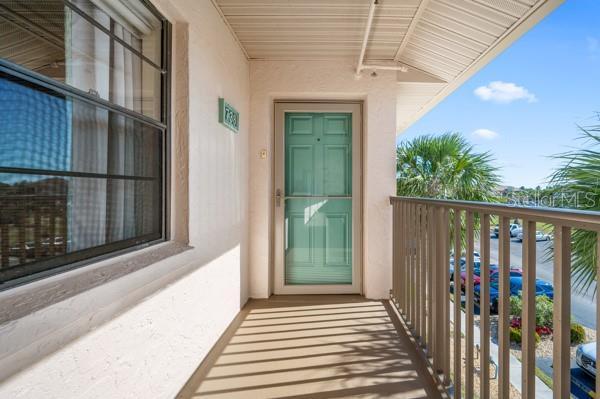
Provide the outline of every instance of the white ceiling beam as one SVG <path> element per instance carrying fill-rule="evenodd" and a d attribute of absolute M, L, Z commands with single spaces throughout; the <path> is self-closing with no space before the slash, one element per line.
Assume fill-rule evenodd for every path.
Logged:
<path fill-rule="evenodd" d="M 413 17 L 405 35 L 404 36 L 398 48 L 394 57 L 394 61 L 399 61 L 400 58 L 412 35 L 425 10 L 426 10 L 429 0 L 421 0 L 421 1 Z"/>
<path fill-rule="evenodd" d="M 370 35 L 371 27 L 374 15 L 375 8 L 378 3 L 378 0 L 369 0 L 371 1 L 367 20 L 367 24 L 365 30 L 362 43 L 360 55 L 357 65 L 356 70 L 356 75 L 359 75 L 362 69 L 363 65 L 364 58 L 368 41 Z"/>

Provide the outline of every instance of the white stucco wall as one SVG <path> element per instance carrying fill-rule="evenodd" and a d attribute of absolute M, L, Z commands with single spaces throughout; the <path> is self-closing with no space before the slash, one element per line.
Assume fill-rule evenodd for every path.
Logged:
<path fill-rule="evenodd" d="M 167 258 L 127 275 L 0 325 L 0 381 L 0 398 L 172 398 L 183 385 L 247 299 L 248 207 L 249 79 L 249 63 L 211 2 L 207 0 L 156 0 L 157 6 L 176 24 L 173 69 L 185 73 L 185 56 L 189 54 L 189 74 L 187 87 L 174 80 L 173 190 L 183 190 L 173 197 L 173 237 L 179 240 L 189 239 L 192 249 Z M 235 134 L 218 124 L 218 97 L 223 97 L 241 112 L 240 134 Z M 0 293 L 0 306 L 16 295 L 36 287 L 60 286 L 62 276 L 55 277 Z M 133 253 L 110 262 L 121 262 L 124 267 L 134 264 L 141 253 Z M 186 100 L 180 96 L 186 87 L 189 91 L 189 113 L 180 107 Z M 152 247 L 141 252 L 158 254 L 166 248 Z M 23 300 L 37 301 L 35 291 Z M 185 163 L 189 157 L 189 182 Z M 87 269 L 83 268 L 69 273 L 82 273 Z M 177 137 L 188 132 L 189 138 Z M 190 223 L 182 226 L 189 216 Z M 75 289 L 65 285 L 64 290 Z M 177 162 L 184 158 L 184 165 Z M 188 42 L 185 46 L 186 29 Z"/>
<path fill-rule="evenodd" d="M 271 292 L 269 277 L 269 268 L 272 264 L 270 243 L 271 227 L 273 148 L 273 101 L 277 99 L 295 99 L 364 100 L 363 175 L 363 293 L 370 298 L 383 298 L 388 296 L 391 282 L 391 210 L 388 197 L 395 194 L 395 183 L 396 73 L 381 71 L 376 78 L 365 72 L 359 80 L 354 77 L 355 64 L 336 61 L 297 62 L 293 61 L 250 61 L 251 98 L 250 141 L 250 209 L 249 222 L 251 227 L 250 242 L 250 296 L 255 297 L 267 297 Z M 268 149 L 268 159 L 259 159 L 260 149 Z"/>

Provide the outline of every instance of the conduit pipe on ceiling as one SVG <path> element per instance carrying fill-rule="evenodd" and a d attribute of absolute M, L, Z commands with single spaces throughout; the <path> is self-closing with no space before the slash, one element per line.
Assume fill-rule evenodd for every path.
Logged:
<path fill-rule="evenodd" d="M 408 72 L 408 67 L 404 65 L 384 65 L 368 64 L 364 64 L 361 66 L 361 70 L 390 70 L 404 72 Z"/>
<path fill-rule="evenodd" d="M 371 28 L 372 23 L 376 6 L 378 4 L 378 0 L 371 0 L 367 22 L 363 38 L 360 55 L 356 70 L 356 75 L 358 76 L 363 68 L 363 63 L 367 45 L 370 34 Z"/>
<path fill-rule="evenodd" d="M 375 9 L 379 2 L 378 0 L 371 0 L 367 22 L 363 38 L 360 55 L 356 70 L 356 76 L 359 77 L 362 70 L 393 70 L 403 72 L 407 72 L 408 68 L 403 65 L 388 65 L 364 64 L 364 59 L 369 38 L 372 24 L 374 16 Z"/>

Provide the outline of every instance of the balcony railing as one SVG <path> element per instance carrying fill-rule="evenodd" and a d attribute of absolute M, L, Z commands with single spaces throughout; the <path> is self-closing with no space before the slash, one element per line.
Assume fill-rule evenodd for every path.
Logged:
<path fill-rule="evenodd" d="M 509 302 L 510 294 L 510 219 L 521 219 L 523 230 L 522 265 L 523 275 L 522 296 L 521 393 L 524 398 L 535 398 L 535 356 L 536 238 L 536 223 L 544 223 L 553 227 L 554 312 L 553 317 L 553 398 L 570 398 L 570 317 L 571 285 L 571 234 L 574 229 L 600 232 L 600 216 L 592 212 L 545 208 L 513 207 L 508 205 L 418 198 L 392 197 L 390 201 L 393 207 L 393 281 L 391 293 L 392 300 L 429 360 L 437 378 L 456 397 L 474 398 L 475 380 L 478 373 L 479 397 L 490 398 L 490 280 L 490 220 L 497 220 L 499 225 L 498 242 L 499 293 L 498 300 L 498 343 L 497 380 L 494 388 L 500 398 L 509 398 L 510 328 Z M 474 344 L 474 284 L 473 270 L 475 249 L 480 251 L 480 320 L 479 349 Z M 466 258 L 464 291 L 465 295 L 464 316 L 461 304 L 462 295 L 459 283 L 451 285 L 449 267 L 452 251 L 455 255 L 453 282 L 461 281 L 460 255 L 464 253 Z M 600 392 L 600 378 L 596 378 L 596 392 Z M 596 320 L 600 321 L 598 308 L 596 303 Z M 600 352 L 596 342 L 596 354 Z M 478 248 L 475 240 L 478 234 Z M 595 247 L 600 252 L 598 242 Z"/>

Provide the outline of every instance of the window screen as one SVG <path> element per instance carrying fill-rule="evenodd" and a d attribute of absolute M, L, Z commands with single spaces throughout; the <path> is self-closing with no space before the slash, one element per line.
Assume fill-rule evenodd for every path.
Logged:
<path fill-rule="evenodd" d="M 144 2 L 128 1 L 16 1 L 0 0 L 0 34 L 3 39 L 0 48 L 0 287 L 79 264 L 91 258 L 166 238 L 166 174 L 168 119 L 168 22 Z"/>

